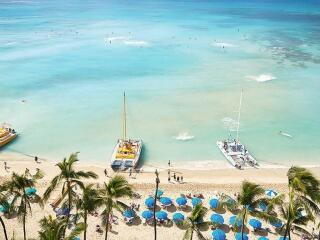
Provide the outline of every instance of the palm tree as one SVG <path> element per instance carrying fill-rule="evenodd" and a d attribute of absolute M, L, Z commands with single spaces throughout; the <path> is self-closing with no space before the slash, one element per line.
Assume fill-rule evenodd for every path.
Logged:
<path fill-rule="evenodd" d="M 118 198 L 123 197 L 132 197 L 134 193 L 132 187 L 124 177 L 119 175 L 116 175 L 116 176 L 110 179 L 108 183 L 104 183 L 104 185 L 102 189 L 101 190 L 100 195 L 102 203 L 104 206 L 104 210 L 102 213 L 102 221 L 105 226 L 106 232 L 105 236 L 105 240 L 107 240 L 109 227 L 110 221 L 109 223 L 110 214 L 112 213 L 113 209 L 115 209 L 119 211 L 123 211 L 123 210 L 128 207 L 123 203 L 118 200 Z"/>
<path fill-rule="evenodd" d="M 288 237 L 290 238 L 290 230 L 293 228 L 305 232 L 302 228 L 300 230 L 298 224 L 306 225 L 305 221 L 309 221 L 314 219 L 313 214 L 320 215 L 320 209 L 317 203 L 320 203 L 320 183 L 318 179 L 308 170 L 301 167 L 294 166 L 289 169 L 287 174 L 288 178 L 288 186 L 289 190 L 288 195 L 288 201 L 287 207 L 281 210 L 283 216 L 286 221 L 285 233 L 284 238 Z M 302 218 L 297 212 L 302 209 L 306 212 L 306 217 Z M 286 216 L 283 215 L 286 214 Z"/>
<path fill-rule="evenodd" d="M 7 199 L 7 197 L 5 193 L 5 189 L 4 186 L 1 185 L 0 188 L 0 205 L 4 208 L 8 206 L 9 206 Z M 0 214 L 0 221 L 3 228 L 5 239 L 6 240 L 8 240 L 8 238 L 5 224 Z"/>
<path fill-rule="evenodd" d="M 281 217 L 286 221 L 285 229 L 289 231 L 285 234 L 284 239 L 288 236 L 289 239 L 291 239 L 291 231 L 289 230 L 295 230 L 301 233 L 311 236 L 312 234 L 306 229 L 301 226 L 307 226 L 308 222 L 310 221 L 314 221 L 315 219 L 310 209 L 306 209 L 306 208 L 302 203 L 296 202 L 291 207 L 289 203 L 283 203 L 280 207 L 280 213 Z"/>
<path fill-rule="evenodd" d="M 46 202 L 48 200 L 54 190 L 62 183 L 62 198 L 65 198 L 65 196 L 69 196 L 67 198 L 68 209 L 67 220 L 68 223 L 70 217 L 70 213 L 72 206 L 72 196 L 76 194 L 74 192 L 72 189 L 73 187 L 78 186 L 82 189 L 84 188 L 84 183 L 79 179 L 84 178 L 92 178 L 97 179 L 98 175 L 91 171 L 84 172 L 86 171 L 76 171 L 74 168 L 75 163 L 79 161 L 78 158 L 78 153 L 72 153 L 68 159 L 64 158 L 63 161 L 57 164 L 60 170 L 60 173 L 52 179 L 50 185 L 45 192 L 43 198 Z"/>
<path fill-rule="evenodd" d="M 240 210 L 237 216 L 235 223 L 237 223 L 239 218 L 240 219 L 242 220 L 241 232 L 242 240 L 243 240 L 245 223 L 247 222 L 249 215 L 266 220 L 266 221 L 270 221 L 274 219 L 274 217 L 267 212 L 262 212 L 257 210 L 261 201 L 266 202 L 269 200 L 264 197 L 264 189 L 262 188 L 257 184 L 246 181 L 244 181 L 241 187 L 241 191 L 237 199 L 236 206 L 240 208 Z"/>
<path fill-rule="evenodd" d="M 87 230 L 87 219 L 88 213 L 93 213 L 98 207 L 101 203 L 101 199 L 99 196 L 99 192 L 97 189 L 93 188 L 93 184 L 89 184 L 83 188 L 83 194 L 81 199 L 79 199 L 79 204 L 78 202 L 79 208 L 83 211 L 84 227 L 85 225 L 84 232 L 84 240 L 86 240 Z"/>
<path fill-rule="evenodd" d="M 72 240 L 77 236 L 83 231 L 85 227 L 84 223 L 78 223 L 75 227 L 69 234 L 67 237 L 63 238 L 64 234 L 64 228 L 65 230 L 67 226 L 67 222 L 66 219 L 55 219 L 50 215 L 47 217 L 45 217 L 41 219 L 39 223 L 41 230 L 37 233 L 39 233 L 39 239 L 42 240 L 56 240 L 61 239 L 68 240 Z"/>
<path fill-rule="evenodd" d="M 28 213 L 32 214 L 31 203 L 36 201 L 42 208 L 43 206 L 42 201 L 39 195 L 35 193 L 33 195 L 33 199 L 30 199 L 27 193 L 27 188 L 34 188 L 38 179 L 39 179 L 39 175 L 30 175 L 25 173 L 21 174 L 13 173 L 10 180 L 5 183 L 5 187 L 9 194 L 13 196 L 13 199 L 10 205 L 9 211 L 17 211 L 17 215 L 21 221 L 22 219 L 23 227 L 24 240 L 26 240 L 26 217 Z"/>
<path fill-rule="evenodd" d="M 208 224 L 208 222 L 204 222 L 203 219 L 205 216 L 208 210 L 203 205 L 199 204 L 194 207 L 192 212 L 191 212 L 190 216 L 188 216 L 183 224 L 187 227 L 187 229 L 184 235 L 183 240 L 192 240 L 194 231 L 197 233 L 198 239 L 202 240 L 206 240 L 206 239 L 202 234 L 200 230 L 200 227 L 206 224 Z"/>

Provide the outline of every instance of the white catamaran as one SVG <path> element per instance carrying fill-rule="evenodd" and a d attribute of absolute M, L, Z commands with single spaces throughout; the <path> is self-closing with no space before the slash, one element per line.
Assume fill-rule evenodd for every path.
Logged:
<path fill-rule="evenodd" d="M 241 109 L 242 103 L 243 91 L 241 91 L 240 101 L 239 106 L 238 114 L 237 131 L 236 138 L 234 139 L 221 140 L 217 141 L 217 145 L 220 150 L 222 153 L 230 163 L 233 166 L 237 168 L 241 169 L 246 166 L 258 167 L 258 163 L 257 162 L 247 149 L 239 140 L 239 131 L 240 123 Z"/>
<path fill-rule="evenodd" d="M 127 138 L 126 112 L 126 97 L 124 92 L 123 99 L 123 111 L 122 134 L 122 138 L 118 140 L 111 157 L 111 167 L 115 170 L 126 170 L 131 168 L 135 169 L 137 166 L 141 155 L 142 149 L 142 144 L 143 144 L 141 139 L 133 139 Z"/>

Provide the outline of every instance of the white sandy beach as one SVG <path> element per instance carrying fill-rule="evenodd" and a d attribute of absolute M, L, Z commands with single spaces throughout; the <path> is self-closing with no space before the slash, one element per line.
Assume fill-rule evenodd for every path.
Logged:
<path fill-rule="evenodd" d="M 184 179 L 183 184 L 172 181 L 169 184 L 167 170 L 162 169 L 160 172 L 160 187 L 164 192 L 164 196 L 171 197 L 174 201 L 182 193 L 202 193 L 205 198 L 203 201 L 205 206 L 209 207 L 208 203 L 210 198 L 217 192 L 224 193 L 232 195 L 239 191 L 240 183 L 244 180 L 248 180 L 260 184 L 266 188 L 271 188 L 281 192 L 286 192 L 286 186 L 287 180 L 286 176 L 287 168 L 273 168 L 251 169 L 240 170 L 232 169 L 194 170 L 177 169 L 170 167 L 171 175 L 174 171 L 179 176 L 183 175 Z M 40 164 L 27 157 L 8 156 L 0 155 L 0 172 L 1 180 L 7 179 L 13 171 L 21 173 L 27 168 L 34 174 L 37 167 L 45 173 L 45 177 L 40 181 L 37 187 L 39 195 L 42 195 L 51 179 L 58 174 L 58 169 L 53 162 L 42 161 Z M 152 226 L 142 224 L 140 219 L 136 221 L 131 225 L 127 225 L 123 221 L 120 213 L 115 213 L 120 220 L 118 225 L 113 225 L 110 239 L 152 239 L 153 235 L 153 230 Z M 137 192 L 142 195 L 141 199 L 136 200 L 124 199 L 124 202 L 128 204 L 132 202 L 139 203 L 140 207 L 139 214 L 146 209 L 144 205 L 144 201 L 148 196 L 154 192 L 155 173 L 149 169 L 151 171 L 143 171 L 140 173 L 134 173 L 130 178 L 128 173 L 124 173 Z M 37 239 L 38 222 L 44 215 L 55 214 L 49 204 L 53 199 L 49 200 L 44 209 L 35 204 L 33 206 L 33 215 L 28 217 L 27 224 L 27 233 L 28 238 Z M 185 231 L 174 225 L 172 226 L 158 226 L 158 239 L 181 239 Z M 95 171 L 99 176 L 98 180 L 89 181 L 100 184 L 109 179 L 104 174 L 105 167 L 102 166 L 79 163 L 77 166 L 78 169 Z M 22 226 L 17 219 L 5 219 L 10 237 L 13 232 L 18 239 L 22 238 Z M 89 222 L 88 239 L 103 239 L 103 237 L 95 232 L 95 228 L 96 224 L 100 224 L 100 217 L 89 216 Z M 310 168 L 316 176 L 320 177 L 320 167 Z M 231 215 L 230 211 L 222 214 L 227 224 Z M 204 235 L 210 238 L 212 230 L 208 229 L 203 229 Z M 279 235 L 268 233 L 268 239 L 278 239 Z M 227 239 L 234 239 L 232 230 L 227 233 Z M 5 159 L 9 167 L 9 171 L 5 171 L 3 165 Z M 258 239 L 258 235 L 256 236 L 250 231 L 249 239 Z M 177 211 L 175 207 L 168 210 L 170 219 L 172 212 Z M 209 219 L 213 211 L 209 210 L 206 218 Z M 115 174 L 109 169 L 107 175 L 112 176 Z M 0 231 L 0 239 L 3 239 L 2 231 Z M 264 227 L 269 227 L 272 229 L 268 224 L 264 224 Z M 297 235 L 293 239 L 300 239 Z M 190 213 L 186 212 L 183 214 L 187 215 Z M 187 205 L 192 205 L 189 201 Z M 60 193 L 58 190 L 56 196 Z"/>

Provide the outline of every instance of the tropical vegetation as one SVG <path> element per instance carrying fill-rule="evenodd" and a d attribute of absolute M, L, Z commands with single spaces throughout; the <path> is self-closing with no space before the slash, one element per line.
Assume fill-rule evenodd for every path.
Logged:
<path fill-rule="evenodd" d="M 61 200 L 67 197 L 67 207 L 68 211 L 67 216 L 67 222 L 69 221 L 70 215 L 72 209 L 72 205 L 73 199 L 78 195 L 75 191 L 76 188 L 84 189 L 84 184 L 81 179 L 97 178 L 97 174 L 91 171 L 77 171 L 75 168 L 75 163 L 79 161 L 78 158 L 78 153 L 72 153 L 68 159 L 64 157 L 63 161 L 58 163 L 57 165 L 60 170 L 59 174 L 53 178 L 49 186 L 45 192 L 43 196 L 44 201 L 47 201 L 50 197 L 53 191 L 62 183 Z M 66 229 L 64 229 L 65 234 Z"/>
<path fill-rule="evenodd" d="M 202 227 L 209 224 L 209 222 L 204 221 L 204 217 L 206 216 L 208 209 L 203 206 L 202 204 L 197 204 L 193 209 L 190 215 L 188 216 L 183 224 L 187 227 L 186 231 L 183 237 L 183 240 L 192 240 L 193 238 L 194 232 L 195 232 L 199 240 L 206 240 L 206 239 L 201 232 L 201 227 Z"/>
<path fill-rule="evenodd" d="M 83 240 L 87 239 L 88 216 L 94 214 L 101 210 L 101 219 L 105 234 L 104 238 L 108 240 L 108 234 L 113 224 L 111 220 L 115 211 L 122 213 L 129 207 L 121 199 L 126 198 L 131 198 L 135 195 L 132 185 L 122 176 L 116 175 L 100 186 L 83 181 L 97 178 L 96 173 L 89 171 L 78 171 L 75 166 L 78 161 L 77 152 L 57 164 L 60 173 L 52 179 L 42 198 L 34 191 L 30 194 L 30 189 L 35 190 L 39 179 L 43 178 L 43 173 L 39 170 L 33 175 L 28 171 L 21 174 L 14 173 L 8 178 L 3 180 L 0 186 L 0 206 L 3 213 L 0 218 L 3 235 L 5 240 L 9 239 L 7 228 L 5 223 L 10 221 L 10 216 L 17 216 L 22 223 L 23 239 L 27 240 L 27 216 L 32 214 L 33 204 L 37 204 L 42 207 L 44 201 L 48 201 L 56 188 L 61 193 L 57 201 L 57 205 L 68 210 L 64 216 L 54 217 L 50 215 L 44 217 L 39 221 L 38 240 L 54 240 L 59 239 L 72 240 L 83 233 Z M 320 236 L 320 207 L 320 182 L 309 169 L 293 166 L 288 171 L 288 192 L 271 197 L 267 197 L 263 188 L 258 184 L 246 181 L 242 183 L 240 191 L 236 198 L 230 201 L 231 197 L 226 195 L 220 199 L 219 211 L 226 207 L 237 215 L 235 224 L 241 221 L 240 231 L 242 239 L 244 239 L 244 230 L 249 218 L 252 217 L 272 223 L 280 220 L 283 224 L 279 230 L 285 239 L 292 239 L 292 232 L 307 235 L 311 238 Z M 210 222 L 205 221 L 208 209 L 201 204 L 197 204 L 179 227 L 185 229 L 183 240 L 191 240 L 195 238 L 202 240 L 206 239 L 201 230 L 207 228 Z M 260 203 L 264 202 L 267 206 L 265 210 L 261 210 Z M 314 226 L 314 231 L 310 232 L 310 226 Z M 74 216 L 77 220 L 73 221 Z"/>

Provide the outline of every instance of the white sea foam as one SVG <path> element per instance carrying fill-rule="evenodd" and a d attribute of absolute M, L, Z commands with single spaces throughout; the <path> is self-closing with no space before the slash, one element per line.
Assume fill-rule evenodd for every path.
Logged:
<path fill-rule="evenodd" d="M 246 76 L 248 79 L 257 81 L 258 82 L 264 82 L 273 80 L 277 79 L 276 77 L 271 74 L 261 74 L 257 76 L 250 75 Z"/>
<path fill-rule="evenodd" d="M 130 38 L 122 36 L 114 36 L 112 37 L 106 37 L 104 40 L 107 42 L 116 42 L 127 45 L 137 47 L 146 47 L 150 45 L 150 43 L 146 41 L 140 40 L 134 40 Z"/>
<path fill-rule="evenodd" d="M 224 127 L 230 131 L 236 131 L 238 124 L 239 123 L 235 120 L 229 117 L 226 117 L 222 119 L 222 120 Z"/>
<path fill-rule="evenodd" d="M 123 41 L 124 44 L 132 46 L 143 47 L 149 46 L 149 43 L 145 41 L 140 41 L 136 40 L 138 41 L 130 40 L 127 40 Z"/>
<path fill-rule="evenodd" d="M 173 137 L 177 140 L 182 141 L 186 141 L 194 139 L 194 136 L 189 134 L 188 132 L 180 132 L 178 135 L 178 136 Z"/>
<path fill-rule="evenodd" d="M 236 47 L 236 45 L 230 43 L 222 42 L 216 42 L 212 44 L 213 46 L 218 47 Z"/>
<path fill-rule="evenodd" d="M 286 137 L 291 138 L 293 138 L 293 136 L 285 132 L 280 131 L 279 134 Z"/>
<path fill-rule="evenodd" d="M 112 41 L 110 42 L 115 41 L 123 41 L 127 38 L 126 37 L 120 36 L 116 36 L 112 37 L 107 37 L 106 36 L 105 41 L 109 42 Z"/>

